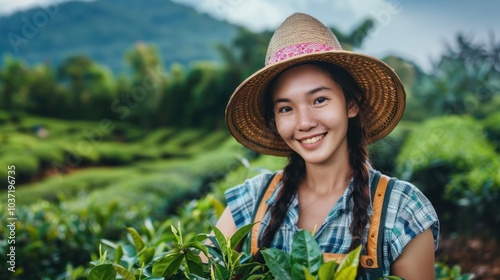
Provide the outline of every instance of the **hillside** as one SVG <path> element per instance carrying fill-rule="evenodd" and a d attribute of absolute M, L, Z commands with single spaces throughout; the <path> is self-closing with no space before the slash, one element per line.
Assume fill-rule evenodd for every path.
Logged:
<path fill-rule="evenodd" d="M 99 0 L 88 2 L 70 1 L 46 8 L 37 8 L 13 14 L 7 17 L 0 17 L 0 55 L 4 56 L 8 54 L 21 58 L 31 64 L 42 62 L 49 62 L 56 65 L 67 56 L 74 54 L 84 54 L 116 71 L 124 68 L 124 55 L 135 43 L 140 42 L 156 44 L 166 66 L 175 61 L 184 64 L 190 61 L 208 59 L 218 59 L 218 55 L 213 46 L 217 42 L 228 43 L 235 34 L 236 26 L 217 20 L 206 15 L 197 13 L 194 9 L 164 0 Z M 4 62 L 1 58 L 0 65 Z"/>

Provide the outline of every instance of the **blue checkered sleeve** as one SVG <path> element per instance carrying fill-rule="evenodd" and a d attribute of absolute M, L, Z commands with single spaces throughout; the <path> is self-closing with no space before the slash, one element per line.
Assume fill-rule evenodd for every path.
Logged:
<path fill-rule="evenodd" d="M 437 249 L 439 232 L 439 222 L 438 217 L 433 207 L 430 202 L 418 188 L 407 182 L 397 180 L 391 194 L 391 204 L 389 202 L 386 219 L 386 232 L 389 242 L 389 247 L 391 258 L 390 263 L 394 262 L 401 253 L 406 245 L 419 234 L 430 228 L 433 234 L 435 247 Z"/>
<path fill-rule="evenodd" d="M 237 228 L 253 223 L 252 219 L 255 207 L 256 204 L 260 194 L 267 184 L 268 180 L 272 177 L 273 173 L 267 172 L 258 175 L 250 179 L 248 179 L 243 183 L 227 190 L 225 194 L 227 205 L 231 211 Z"/>

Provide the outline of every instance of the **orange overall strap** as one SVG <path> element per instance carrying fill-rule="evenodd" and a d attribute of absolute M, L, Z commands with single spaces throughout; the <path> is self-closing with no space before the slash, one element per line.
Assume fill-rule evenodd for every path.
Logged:
<path fill-rule="evenodd" d="M 379 230 L 384 200 L 389 179 L 386 175 L 381 175 L 379 179 L 377 187 L 373 198 L 373 202 L 372 206 L 373 210 L 373 214 L 370 219 L 370 225 L 368 234 L 368 238 L 366 248 L 366 255 L 362 255 L 360 260 L 363 267 L 374 268 L 378 268 L 378 264 L 377 251 Z M 327 261 L 334 260 L 340 263 L 347 254 L 340 254 L 324 253 L 324 260 Z"/>
<path fill-rule="evenodd" d="M 268 208 L 268 206 L 266 202 L 270 197 L 273 193 L 282 178 L 282 171 L 276 173 L 274 177 L 268 186 L 266 192 L 262 197 L 260 201 L 258 201 L 259 205 L 255 214 L 254 219 L 254 225 L 252 229 L 251 234 L 250 252 L 253 256 L 259 250 L 258 243 L 258 234 L 261 226 L 261 222 Z"/>

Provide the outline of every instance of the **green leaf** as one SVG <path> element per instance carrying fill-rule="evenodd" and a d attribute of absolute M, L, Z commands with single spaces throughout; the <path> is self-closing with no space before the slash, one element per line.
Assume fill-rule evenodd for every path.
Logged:
<path fill-rule="evenodd" d="M 119 263 L 121 259 L 124 254 L 122 245 L 118 245 L 118 246 L 115 251 L 114 261 L 115 263 Z"/>
<path fill-rule="evenodd" d="M 149 248 L 148 248 L 141 253 L 139 258 L 140 264 L 140 265 L 144 264 L 147 265 L 153 259 L 155 252 L 155 248 L 153 247 Z"/>
<path fill-rule="evenodd" d="M 203 263 L 200 256 L 196 254 L 195 255 L 192 251 L 188 250 L 185 255 L 185 259 L 190 272 L 190 273 L 198 275 L 204 275 Z"/>
<path fill-rule="evenodd" d="M 124 245 L 123 246 L 123 250 L 125 255 L 129 257 L 136 257 L 137 253 L 138 253 L 134 246 L 133 246 L 126 244 Z"/>
<path fill-rule="evenodd" d="M 192 241 L 194 242 L 190 242 L 184 245 L 184 248 L 195 248 L 203 252 L 207 257 L 208 255 L 208 248 L 200 242 L 198 241 Z"/>
<path fill-rule="evenodd" d="M 150 238 L 153 238 L 155 235 L 155 229 L 152 223 L 150 218 L 147 218 L 144 223 L 145 227 L 147 230 Z"/>
<path fill-rule="evenodd" d="M 106 250 L 103 254 L 102 251 L 102 244 L 99 244 L 99 249 L 100 259 L 100 263 L 103 264 L 105 263 L 107 254 L 107 252 Z"/>
<path fill-rule="evenodd" d="M 193 280 L 208 280 L 207 278 L 194 274 L 190 273 L 187 273 L 188 279 Z M 162 280 L 164 280 L 164 278 L 159 279 Z"/>
<path fill-rule="evenodd" d="M 456 278 L 460 276 L 461 274 L 461 267 L 458 265 L 454 265 L 452 268 L 450 277 L 451 275 L 454 278 Z"/>
<path fill-rule="evenodd" d="M 90 280 L 115 280 L 116 278 L 116 271 L 113 266 L 112 264 L 100 264 L 102 265 L 98 265 L 91 269 L 91 271 L 90 271 L 87 279 Z"/>
<path fill-rule="evenodd" d="M 206 234 L 201 233 L 203 234 L 199 234 L 195 237 L 195 241 L 197 241 L 203 243 L 203 240 L 204 242 L 207 238 L 208 240 L 208 235 Z"/>
<path fill-rule="evenodd" d="M 213 247 L 219 249 L 220 251 L 220 244 L 218 242 L 216 237 L 212 235 L 211 235 L 207 237 L 210 241 L 212 243 Z"/>
<path fill-rule="evenodd" d="M 295 277 L 294 274 L 298 277 L 303 274 L 302 266 L 304 266 L 310 271 L 313 276 L 317 275 L 320 266 L 324 263 L 323 259 L 323 255 L 320 248 L 318 244 L 314 238 L 311 233 L 305 230 L 299 230 L 295 235 L 292 242 L 292 246 L 290 258 L 290 262 L 292 269 L 292 277 Z"/>
<path fill-rule="evenodd" d="M 145 246 L 145 244 L 143 240 L 136 230 L 134 228 L 128 227 L 127 228 L 127 229 L 130 234 L 131 235 L 135 245 L 137 252 L 141 252 Z"/>
<path fill-rule="evenodd" d="M 329 280 L 333 279 L 335 272 L 339 265 L 339 264 L 334 261 L 330 261 L 325 263 L 319 268 L 318 275 L 318 279 L 321 280 Z"/>
<path fill-rule="evenodd" d="M 136 280 L 136 279 L 132 273 L 122 266 L 117 264 L 113 264 L 114 269 L 126 280 Z"/>
<path fill-rule="evenodd" d="M 270 248 L 261 251 L 263 257 L 267 266 L 275 278 L 281 280 L 292 279 L 291 273 L 290 260 L 288 254 L 280 250 L 274 248 Z"/>
<path fill-rule="evenodd" d="M 245 278 L 243 279 L 250 280 L 259 280 L 263 279 L 263 275 L 252 275 L 247 278 Z"/>
<path fill-rule="evenodd" d="M 216 239 L 220 247 L 219 249 L 220 249 L 223 255 L 227 255 L 227 251 L 226 253 L 227 248 L 227 244 L 225 235 L 216 227 L 212 225 L 210 225 L 211 228 L 214 233 Z"/>
<path fill-rule="evenodd" d="M 341 263 L 338 268 L 335 274 L 335 279 L 341 280 L 344 279 L 355 279 L 355 278 L 357 274 L 357 269 L 359 265 L 359 261 L 361 250 L 361 245 L 355 249 L 348 254 L 346 256 Z"/>
<path fill-rule="evenodd" d="M 215 264 L 215 279 L 230 279 L 230 274 L 228 270 L 223 266 L 219 264 Z"/>
<path fill-rule="evenodd" d="M 236 247 L 240 242 L 252 229 L 254 224 L 248 224 L 250 225 L 246 225 L 237 230 L 233 235 L 230 240 L 230 242 L 232 249 L 235 249 Z"/>
<path fill-rule="evenodd" d="M 180 244 L 184 243 L 182 241 L 182 234 L 180 226 L 180 222 L 178 222 L 178 231 L 172 224 L 171 226 L 171 230 L 175 237 L 178 243 Z"/>
<path fill-rule="evenodd" d="M 473 279 L 474 275 L 475 274 L 464 274 L 460 276 L 459 280 L 469 280 Z"/>
<path fill-rule="evenodd" d="M 153 276 L 163 276 L 166 278 L 168 278 L 175 274 L 179 269 L 182 262 L 183 256 L 182 254 L 178 253 L 171 253 L 167 255 L 166 255 L 154 263 L 153 266 L 152 272 Z"/>
<path fill-rule="evenodd" d="M 116 249 L 118 245 L 118 244 L 109 240 L 105 239 L 101 239 L 101 243 L 114 249 Z"/>
<path fill-rule="evenodd" d="M 256 272 L 263 268 L 263 265 L 257 262 L 253 262 L 251 263 L 247 263 L 239 265 L 235 271 L 236 274 L 245 275 L 258 275 L 260 276 L 258 277 L 263 276 Z"/>
<path fill-rule="evenodd" d="M 292 263 L 291 266 L 291 272 L 292 280 L 305 280 L 304 270 L 304 266 L 299 263 Z"/>
<path fill-rule="evenodd" d="M 303 267 L 304 277 L 305 275 L 305 280 L 316 280 L 316 279 L 309 271 L 306 267 Z"/>
<path fill-rule="evenodd" d="M 241 253 L 235 250 L 229 249 L 228 249 L 230 260 L 232 263 L 233 264 L 238 265 L 240 262 L 240 260 L 243 255 L 243 253 Z"/>
<path fill-rule="evenodd" d="M 213 259 L 220 261 L 224 260 L 223 259 L 223 257 L 221 253 L 217 248 L 211 246 L 209 247 L 208 248 L 209 254 L 211 255 Z"/>

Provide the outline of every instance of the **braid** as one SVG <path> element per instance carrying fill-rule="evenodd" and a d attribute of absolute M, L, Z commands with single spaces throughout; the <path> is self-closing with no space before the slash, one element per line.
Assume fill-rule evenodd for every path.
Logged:
<path fill-rule="evenodd" d="M 288 156 L 288 165 L 284 168 L 283 175 L 283 187 L 278 195 L 275 205 L 270 207 L 271 215 L 270 223 L 265 229 L 259 247 L 262 248 L 268 248 L 271 244 L 277 231 L 282 225 L 289 207 L 293 199 L 297 192 L 298 186 L 301 180 L 305 170 L 305 164 L 303 159 L 297 153 L 293 152 Z M 261 261 L 261 256 L 260 251 L 256 257 L 257 261 Z"/>
<path fill-rule="evenodd" d="M 350 162 L 353 169 L 353 188 L 352 197 L 354 206 L 352 215 L 353 219 L 350 226 L 350 231 L 353 238 L 349 251 L 353 250 L 362 244 L 362 239 L 364 235 L 365 228 L 369 220 L 367 210 L 370 203 L 369 182 L 369 173 L 365 165 L 368 158 L 368 153 L 367 146 L 365 142 L 365 134 L 360 123 L 360 117 L 356 117 L 350 120 L 347 136 L 350 153 Z"/>

